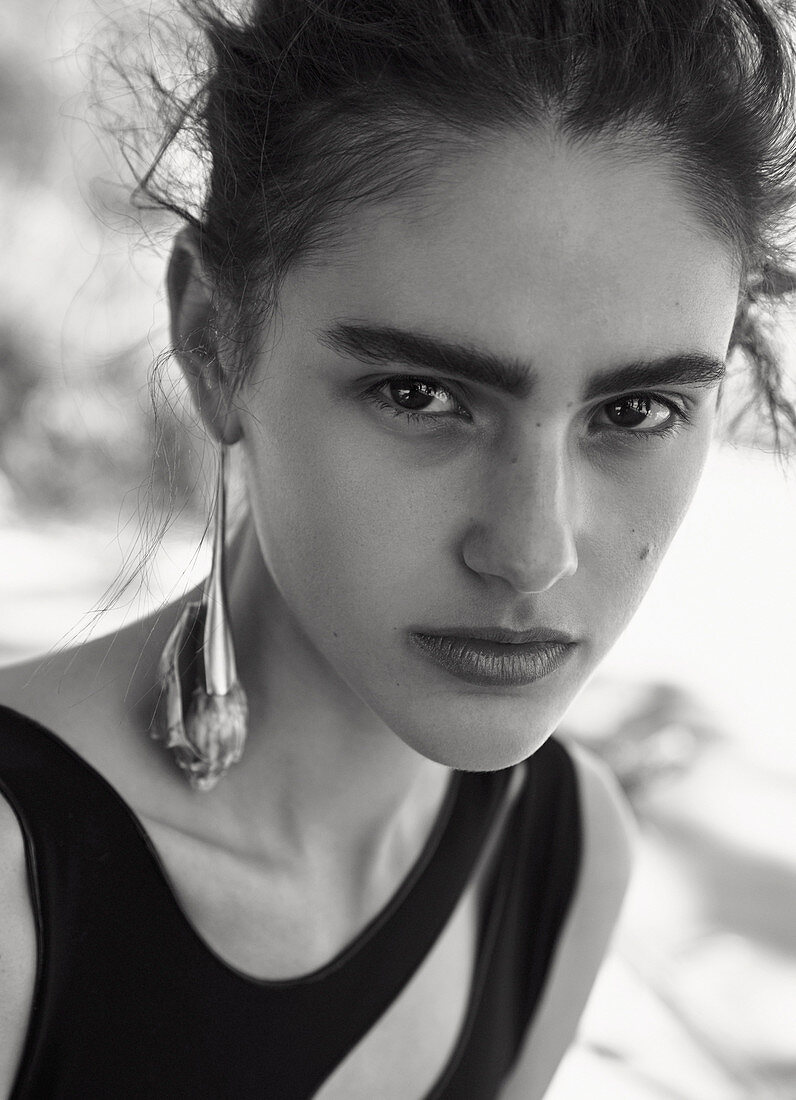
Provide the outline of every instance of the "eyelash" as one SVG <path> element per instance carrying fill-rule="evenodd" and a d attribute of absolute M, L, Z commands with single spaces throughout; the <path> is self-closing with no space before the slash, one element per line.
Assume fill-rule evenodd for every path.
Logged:
<path fill-rule="evenodd" d="M 384 379 L 365 390 L 363 397 L 381 409 L 411 424 L 423 424 L 431 428 L 456 416 L 469 421 L 473 419 L 451 389 L 435 380 L 419 376 L 399 376 Z M 663 426 L 645 431 L 617 426 L 598 429 L 597 435 L 622 436 L 640 440 L 659 439 L 676 435 L 681 429 L 693 422 L 689 412 L 671 399 L 651 392 L 637 391 L 604 403 L 598 407 L 603 409 L 641 398 L 650 399 L 669 408 L 671 417 Z M 389 402 L 384 393 L 389 385 L 402 382 L 425 385 L 438 392 L 450 396 L 454 406 L 454 413 L 433 413 L 404 409 Z"/>
<path fill-rule="evenodd" d="M 389 402 L 383 391 L 391 384 L 400 383 L 410 383 L 416 385 L 424 385 L 440 393 L 444 393 L 452 399 L 455 416 L 468 420 L 473 419 L 451 389 L 432 379 L 419 376 L 391 376 L 368 388 L 363 395 L 366 399 L 370 400 L 380 408 L 410 423 L 421 423 L 430 426 L 452 419 L 451 413 L 440 414 L 404 409 Z"/>
<path fill-rule="evenodd" d="M 692 418 L 689 412 L 671 399 L 651 392 L 637 391 L 603 403 L 599 408 L 604 409 L 614 405 L 621 405 L 634 399 L 643 398 L 665 406 L 669 411 L 670 417 L 662 426 L 644 431 L 631 428 L 623 428 L 619 426 L 607 427 L 599 430 L 597 434 L 610 434 L 624 442 L 629 436 L 634 443 L 637 439 L 642 442 L 675 436 L 684 428 L 692 423 Z"/>

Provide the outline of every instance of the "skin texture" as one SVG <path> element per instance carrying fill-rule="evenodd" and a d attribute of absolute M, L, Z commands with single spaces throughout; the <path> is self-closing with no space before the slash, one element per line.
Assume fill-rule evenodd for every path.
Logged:
<path fill-rule="evenodd" d="M 672 387 L 661 395 L 687 405 L 693 422 L 671 437 L 641 439 L 607 419 L 604 401 L 582 402 L 581 389 L 592 373 L 638 359 L 694 350 L 725 357 L 737 302 L 738 278 L 728 246 L 706 234 L 661 165 L 621 160 L 599 145 L 577 150 L 552 140 L 517 138 L 473 157 L 466 170 L 440 183 L 439 198 L 422 217 L 370 206 L 354 216 L 344 247 L 314 266 L 294 271 L 282 290 L 279 312 L 225 432 L 242 448 L 256 538 L 244 541 L 231 591 L 241 634 L 257 641 L 247 652 L 267 655 L 268 669 L 252 670 L 251 682 L 276 681 L 275 665 L 303 666 L 305 678 L 367 736 L 391 733 L 424 756 L 448 766 L 475 769 L 503 768 L 531 754 L 553 730 L 573 697 L 624 628 L 644 594 L 693 495 L 709 446 L 718 388 Z M 470 383 L 450 386 L 472 419 L 456 417 L 449 397 L 436 398 L 427 407 L 448 415 L 434 424 L 410 421 L 361 397 L 370 383 L 408 372 L 444 385 L 445 378 L 401 365 L 369 366 L 325 348 L 317 333 L 339 320 L 386 324 L 466 343 L 532 364 L 537 377 L 529 397 L 512 397 Z M 439 630 L 460 624 L 522 628 L 542 624 L 569 631 L 580 643 L 565 667 L 526 688 L 468 686 L 443 672 L 407 644 L 409 629 Z M 654 404 L 649 423 L 668 418 L 665 406 Z M 256 589 L 264 593 L 262 611 L 251 603 Z M 268 643 L 278 630 L 279 649 Z"/>

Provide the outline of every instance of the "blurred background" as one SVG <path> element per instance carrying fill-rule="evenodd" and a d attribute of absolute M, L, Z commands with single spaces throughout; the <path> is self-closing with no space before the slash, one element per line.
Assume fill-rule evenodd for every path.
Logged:
<path fill-rule="evenodd" d="M 796 1095 L 796 472 L 773 457 L 771 432 L 753 415 L 728 429 L 746 396 L 741 372 L 728 387 L 722 425 L 692 508 L 636 618 L 567 714 L 560 733 L 589 745 L 616 771 L 640 823 L 636 869 L 618 933 L 585 1014 L 578 1041 L 566 1058 L 549 1093 L 550 1100 L 787 1100 Z M 110 85 L 97 84 L 97 41 L 108 43 L 106 19 L 118 11 L 108 0 L 3 0 L 0 17 L 0 664 L 16 661 L 103 632 L 179 594 L 205 571 L 205 482 L 201 438 L 168 361 L 152 387 L 153 367 L 167 342 L 163 274 L 169 225 L 132 209 L 112 144 L 103 137 L 94 103 L 114 96 Z M 793 373 L 796 323 L 783 317 L 782 342 Z M 152 462 L 155 437 L 169 442 L 168 457 Z M 143 573 L 136 567 L 150 544 L 156 547 Z"/>

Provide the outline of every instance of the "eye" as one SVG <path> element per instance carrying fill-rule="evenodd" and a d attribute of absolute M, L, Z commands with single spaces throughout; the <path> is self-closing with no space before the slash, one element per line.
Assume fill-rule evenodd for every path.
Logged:
<path fill-rule="evenodd" d="M 431 425 L 440 420 L 455 417 L 470 419 L 469 415 L 451 390 L 436 380 L 415 376 L 396 376 L 381 381 L 367 391 L 364 396 L 378 407 L 399 417 L 416 422 L 424 421 Z"/>
<path fill-rule="evenodd" d="M 638 393 L 625 396 L 603 404 L 600 410 L 606 417 L 611 426 L 600 425 L 598 420 L 598 431 L 619 432 L 636 436 L 662 436 L 676 433 L 684 424 L 690 423 L 690 418 L 684 409 L 671 400 L 645 393 Z"/>

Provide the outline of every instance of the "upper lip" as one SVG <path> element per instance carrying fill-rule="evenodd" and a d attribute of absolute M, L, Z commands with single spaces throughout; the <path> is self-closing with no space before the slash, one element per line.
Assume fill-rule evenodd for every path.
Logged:
<path fill-rule="evenodd" d="M 475 639 L 510 644 L 571 644 L 576 640 L 572 635 L 546 626 L 538 626 L 527 630 L 521 631 L 499 627 L 458 626 L 441 629 L 418 630 L 411 633 L 443 637 L 453 637 L 470 640 Z"/>

